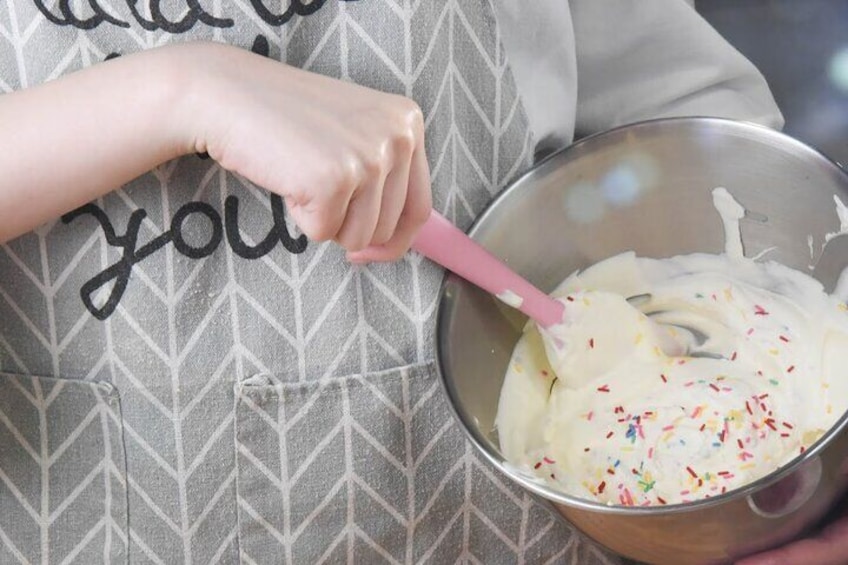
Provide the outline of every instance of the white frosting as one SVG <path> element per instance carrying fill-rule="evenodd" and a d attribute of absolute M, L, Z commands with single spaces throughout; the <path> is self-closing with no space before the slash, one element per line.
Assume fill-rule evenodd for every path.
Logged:
<path fill-rule="evenodd" d="M 566 493 L 611 504 L 640 505 L 677 503 L 721 494 L 767 474 L 799 454 L 823 434 L 848 407 L 848 370 L 838 357 L 848 350 L 848 316 L 844 303 L 824 293 L 820 284 L 806 275 L 773 262 L 757 263 L 741 256 L 741 245 L 727 244 L 727 255 L 696 254 L 663 260 L 637 258 L 632 252 L 616 256 L 568 278 L 555 293 L 565 303 L 565 322 L 553 330 L 560 349 L 549 358 L 538 330 L 531 323 L 515 349 L 502 389 L 496 422 L 502 451 L 512 465 L 532 473 Z M 714 197 L 729 236 L 738 237 L 738 221 L 745 211 L 721 188 Z M 652 317 L 663 323 L 664 332 L 622 298 L 650 292 L 651 300 L 640 308 L 665 313 Z M 665 339 L 686 346 L 690 353 L 671 357 Z M 710 337 L 700 344 L 700 334 Z"/>
<path fill-rule="evenodd" d="M 508 289 L 496 295 L 496 297 L 506 304 L 516 309 L 520 308 L 523 304 L 524 299 L 520 296 L 511 290 Z"/>
<path fill-rule="evenodd" d="M 840 228 L 838 232 L 832 232 L 825 235 L 825 243 L 834 237 L 841 234 L 848 233 L 848 208 L 837 195 L 834 195 L 834 203 L 835 201 L 837 215 L 840 222 Z"/>
<path fill-rule="evenodd" d="M 721 217 L 725 233 L 725 252 L 728 257 L 733 258 L 740 258 L 744 256 L 744 253 L 739 222 L 745 215 L 745 210 L 732 196 L 725 188 L 720 187 L 713 190 L 713 204 Z"/>

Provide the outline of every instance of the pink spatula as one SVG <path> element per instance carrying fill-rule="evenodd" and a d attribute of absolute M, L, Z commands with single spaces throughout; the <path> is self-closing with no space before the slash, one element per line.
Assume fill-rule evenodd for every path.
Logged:
<path fill-rule="evenodd" d="M 609 367 L 630 354 L 628 348 L 620 348 L 605 356 L 603 363 L 592 363 L 578 371 L 568 370 L 572 365 L 564 320 L 565 310 L 564 304 L 547 295 L 515 272 L 435 211 L 430 216 L 413 243 L 412 248 L 433 261 L 501 299 L 509 305 L 521 311 L 537 323 L 549 363 L 558 378 L 565 378 L 565 386 L 580 387 L 591 381 Z M 650 329 L 661 349 L 668 355 L 679 355 L 686 352 L 687 347 L 646 317 Z"/>
<path fill-rule="evenodd" d="M 414 241 L 412 247 L 426 257 L 486 291 L 496 296 L 525 314 L 544 328 L 548 328 L 563 321 L 564 307 L 562 303 L 552 298 L 516 273 L 441 215 L 434 210 Z"/>

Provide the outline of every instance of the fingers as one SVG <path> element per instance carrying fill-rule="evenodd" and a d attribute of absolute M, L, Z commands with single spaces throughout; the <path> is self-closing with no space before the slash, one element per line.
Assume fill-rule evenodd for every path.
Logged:
<path fill-rule="evenodd" d="M 377 246 L 387 243 L 393 237 L 406 203 L 410 177 L 411 163 L 415 148 L 415 139 L 405 139 L 397 144 L 395 150 L 394 167 L 389 173 L 385 181 L 382 193 L 382 199 L 378 224 L 374 232 L 371 244 Z"/>
<path fill-rule="evenodd" d="M 341 229 L 347 215 L 354 186 L 352 180 L 348 179 L 342 165 L 338 163 L 340 172 L 326 172 L 322 175 L 303 175 L 306 179 L 317 178 L 319 183 L 333 189 L 321 191 L 312 190 L 311 184 L 308 180 L 299 182 L 303 189 L 293 191 L 285 196 L 286 207 L 293 220 L 308 238 L 315 241 L 325 241 L 335 239 Z M 348 188 L 344 189 L 345 184 Z"/>
<path fill-rule="evenodd" d="M 284 195 L 292 218 L 306 236 L 315 241 L 334 240 L 353 255 L 361 253 L 376 260 L 395 260 L 408 250 L 416 231 L 425 221 L 431 206 L 429 169 L 424 148 L 424 122 L 420 109 L 412 100 L 398 96 L 356 91 L 363 99 L 342 113 L 337 105 L 328 107 L 325 112 L 302 112 L 297 115 L 299 127 L 287 136 L 280 134 L 282 142 L 267 144 L 264 151 L 266 158 L 256 163 L 248 178 Z M 285 150 L 289 143 L 298 143 L 297 153 Z M 349 97 L 336 101 L 340 104 L 352 103 Z"/>
<path fill-rule="evenodd" d="M 354 193 L 348 205 L 343 224 L 334 238 L 341 246 L 350 251 L 358 251 L 365 248 L 373 241 L 375 231 L 381 215 L 381 204 L 385 177 L 381 173 L 376 178 L 372 177 L 367 179 Z"/>
<path fill-rule="evenodd" d="M 848 517 L 844 516 L 824 528 L 818 536 L 804 539 L 789 544 L 777 549 L 755 555 L 737 562 L 737 565 L 794 565 L 798 564 L 821 565 L 843 565 L 848 562 Z"/>
<path fill-rule="evenodd" d="M 423 116 L 416 105 L 412 104 L 404 112 L 402 122 L 404 126 L 392 141 L 391 168 L 382 185 L 377 222 L 367 246 L 349 245 L 350 241 L 339 240 L 348 251 L 348 259 L 353 262 L 388 261 L 395 260 L 408 251 L 417 232 L 428 217 L 432 204 L 430 174 L 424 146 L 424 129 Z M 347 215 L 352 218 L 358 212 L 352 204 Z M 363 231 L 366 238 L 370 228 L 370 224 Z M 368 205 L 375 204 L 372 199 Z M 373 218 L 373 211 L 369 218 Z M 372 188 L 375 193 L 379 191 Z"/>
<path fill-rule="evenodd" d="M 407 197 L 393 234 L 390 239 L 383 244 L 369 247 L 361 251 L 347 254 L 348 260 L 355 263 L 380 262 L 396 260 L 409 250 L 418 231 L 429 216 L 432 205 L 432 199 L 429 167 L 422 144 L 413 155 L 410 167 L 408 179 Z"/>
<path fill-rule="evenodd" d="M 410 128 L 398 135 L 388 144 L 390 148 L 382 150 L 380 156 L 371 166 L 365 177 L 365 186 L 355 192 L 344 223 L 336 239 L 343 247 L 352 252 L 360 251 L 368 246 L 378 246 L 390 240 L 396 229 L 407 199 L 409 178 L 412 157 L 416 146 L 415 132 Z"/>

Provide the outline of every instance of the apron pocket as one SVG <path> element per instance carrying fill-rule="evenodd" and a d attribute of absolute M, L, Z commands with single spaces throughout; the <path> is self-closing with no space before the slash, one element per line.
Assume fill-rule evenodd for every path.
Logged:
<path fill-rule="evenodd" d="M 0 373 L 0 563 L 126 563 L 128 526 L 125 460 L 120 402 L 116 389 L 110 383 L 24 376 Z"/>
<path fill-rule="evenodd" d="M 235 384 L 237 483 L 240 558 L 243 563 L 455 563 L 469 553 L 484 563 L 519 562 L 538 563 L 574 555 L 587 547 L 543 504 L 508 480 L 478 455 L 455 422 L 431 363 L 367 375 L 296 384 L 281 383 L 261 374 Z"/>

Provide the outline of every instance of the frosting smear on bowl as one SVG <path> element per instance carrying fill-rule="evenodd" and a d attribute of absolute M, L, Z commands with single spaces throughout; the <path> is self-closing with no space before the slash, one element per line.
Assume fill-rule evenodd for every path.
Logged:
<path fill-rule="evenodd" d="M 496 422 L 502 451 L 509 462 L 566 494 L 610 504 L 659 505 L 686 502 L 722 494 L 766 475 L 799 455 L 828 430 L 848 407 L 848 369 L 840 358 L 848 348 L 848 313 L 843 300 L 826 294 L 817 280 L 772 261 L 759 262 L 743 257 L 737 222 L 745 211 L 721 188 L 713 194 L 728 235 L 727 252 L 721 255 L 695 254 L 659 260 L 623 253 L 567 278 L 554 294 L 565 304 L 565 320 L 555 331 L 561 347 L 555 372 L 548 362 L 543 339 L 531 322 L 516 346 L 502 388 Z M 647 295 L 635 308 L 624 297 Z M 680 351 L 669 353 L 668 339 L 680 345 Z"/>

